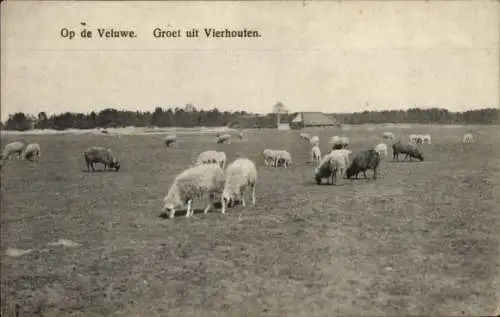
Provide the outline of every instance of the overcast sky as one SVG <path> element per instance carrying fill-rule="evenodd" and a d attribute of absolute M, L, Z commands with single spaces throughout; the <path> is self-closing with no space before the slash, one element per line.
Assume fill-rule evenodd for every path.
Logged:
<path fill-rule="evenodd" d="M 200 108 L 212 108 L 267 113 L 279 99 L 292 111 L 350 112 L 377 109 L 404 109 L 412 106 L 429 107 L 436 106 L 456 111 L 499 106 L 499 30 L 500 2 L 491 0 L 477 1 L 445 1 L 261 2 L 45 2 L 2 2 L 2 75 L 1 107 L 2 119 L 17 111 L 35 114 L 41 111 L 56 113 L 67 111 L 88 112 L 109 107 L 136 110 L 152 110 L 156 106 L 181 106 L 189 102 Z M 258 29 L 261 38 L 225 39 L 206 39 L 202 28 Z M 154 39 L 152 30 L 157 27 L 173 30 L 200 29 L 200 38 Z M 133 39 L 99 39 L 96 29 L 102 27 L 133 30 L 139 35 Z M 93 31 L 93 39 L 81 39 L 79 35 L 83 27 L 79 22 L 86 22 L 88 29 Z M 62 38 L 59 33 L 63 27 L 76 31 L 76 37 L 71 40 Z"/>

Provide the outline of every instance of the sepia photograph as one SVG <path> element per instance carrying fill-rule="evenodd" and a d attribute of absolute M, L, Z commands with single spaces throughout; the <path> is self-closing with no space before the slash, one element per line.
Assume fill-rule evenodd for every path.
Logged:
<path fill-rule="evenodd" d="M 1 2 L 0 157 L 0 317 L 157 317 L 164 316 L 225 317 L 264 316 L 282 317 L 349 316 L 500 316 L 500 0 L 459 0 L 205 1 L 6 1 Z"/>

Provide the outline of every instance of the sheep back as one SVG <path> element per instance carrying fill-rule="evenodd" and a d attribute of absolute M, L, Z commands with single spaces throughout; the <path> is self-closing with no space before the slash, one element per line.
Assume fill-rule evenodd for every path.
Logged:
<path fill-rule="evenodd" d="M 349 178 L 359 173 L 371 169 L 375 172 L 380 163 L 380 155 L 374 149 L 370 149 L 361 152 L 356 155 L 353 160 L 351 165 L 347 168 L 346 173 L 346 177 Z"/>

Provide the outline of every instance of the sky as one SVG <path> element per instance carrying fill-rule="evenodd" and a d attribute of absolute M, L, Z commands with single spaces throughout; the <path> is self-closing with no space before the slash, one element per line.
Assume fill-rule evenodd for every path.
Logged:
<path fill-rule="evenodd" d="M 98 111 L 108 107 L 133 110 L 152 110 L 156 107 L 182 106 L 190 102 L 200 109 L 241 110 L 267 114 L 279 100 L 291 111 L 353 112 L 371 110 L 438 107 L 456 111 L 499 106 L 500 92 L 499 50 L 500 26 L 500 2 L 492 0 L 473 1 L 383 1 L 205 2 L 131 2 L 63 2 L 7 1 L 1 3 L 1 120 L 16 112 L 35 114 L 44 111 L 49 113 Z M 205 38 L 203 28 L 259 30 L 259 38 Z M 137 38 L 99 38 L 97 28 L 110 28 L 135 31 Z M 153 38 L 154 28 L 181 31 L 181 38 Z M 199 38 L 186 38 L 185 31 L 195 28 L 200 30 Z M 75 37 L 71 39 L 60 36 L 63 28 L 75 31 Z M 83 27 L 93 32 L 93 38 L 80 38 Z"/>

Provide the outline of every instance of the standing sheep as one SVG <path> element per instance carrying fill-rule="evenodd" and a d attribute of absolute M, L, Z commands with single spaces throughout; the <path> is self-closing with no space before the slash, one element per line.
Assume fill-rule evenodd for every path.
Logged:
<path fill-rule="evenodd" d="M 220 135 L 217 135 L 216 143 L 219 144 L 224 143 L 231 144 L 231 135 L 229 134 L 224 134 Z"/>
<path fill-rule="evenodd" d="M 255 191 L 257 180 L 257 171 L 254 163 L 250 160 L 246 158 L 238 158 L 230 164 L 228 166 L 225 173 L 225 183 L 221 198 L 222 212 L 224 215 L 227 205 L 232 202 L 241 201 L 242 207 L 246 206 L 244 195 L 244 191 L 248 186 L 250 188 L 252 196 L 252 204 L 256 205 Z"/>
<path fill-rule="evenodd" d="M 319 163 L 319 162 L 321 159 L 321 151 L 318 145 L 311 147 L 311 161 L 314 163 Z"/>
<path fill-rule="evenodd" d="M 317 136 L 312 136 L 309 140 L 310 145 L 313 146 L 319 146 L 320 140 L 319 142 L 319 137 Z"/>
<path fill-rule="evenodd" d="M 389 132 L 383 132 L 382 134 L 382 138 L 388 140 L 393 140 L 395 139 L 395 135 L 393 133 Z"/>
<path fill-rule="evenodd" d="M 314 171 L 314 178 L 317 184 L 320 185 L 323 178 L 331 178 L 330 184 L 336 184 L 337 172 L 341 173 L 339 174 L 341 179 L 346 167 L 345 158 L 341 153 L 335 152 L 331 152 L 333 153 L 328 154 L 323 157 L 318 165 Z"/>
<path fill-rule="evenodd" d="M 424 161 L 424 157 L 420 151 L 415 145 L 411 144 L 403 144 L 399 141 L 395 143 L 394 143 L 392 147 L 393 151 L 393 160 L 399 160 L 399 154 L 406 154 L 405 159 L 409 159 L 416 158 L 420 160 L 420 161 Z"/>
<path fill-rule="evenodd" d="M 196 161 L 196 165 L 207 164 L 215 163 L 219 165 L 220 167 L 224 169 L 226 164 L 227 157 L 225 153 L 226 152 L 219 151 L 210 150 L 200 153 Z"/>
<path fill-rule="evenodd" d="M 409 137 L 409 142 L 412 143 L 417 143 L 417 138 L 418 140 L 419 135 L 415 134 L 410 134 Z"/>
<path fill-rule="evenodd" d="M 468 133 L 464 135 L 462 139 L 462 142 L 467 144 L 468 143 L 472 143 L 474 139 L 472 134 L 470 133 Z"/>
<path fill-rule="evenodd" d="M 176 209 L 183 208 L 187 203 L 186 218 L 193 214 L 193 199 L 198 198 L 203 198 L 208 196 L 209 202 L 204 209 L 205 215 L 210 210 L 216 194 L 221 194 L 224 187 L 224 172 L 221 167 L 216 164 L 205 164 L 189 168 L 180 173 L 174 180 L 163 201 L 163 211 L 169 212 L 169 218 L 174 218 Z"/>
<path fill-rule="evenodd" d="M 87 167 L 87 171 L 90 171 L 90 167 L 95 172 L 94 164 L 99 163 L 103 164 L 105 170 L 109 168 L 114 168 L 117 173 L 120 168 L 120 164 L 118 160 L 111 154 L 111 149 L 107 149 L 103 147 L 98 147 L 94 146 L 87 149 L 83 153 Z"/>
<path fill-rule="evenodd" d="M 176 134 L 172 134 L 170 135 L 166 135 L 164 139 L 165 146 L 168 147 L 172 146 L 173 145 L 177 142 L 177 139 Z"/>
<path fill-rule="evenodd" d="M 2 160 L 11 159 L 19 159 L 22 157 L 22 153 L 26 145 L 24 142 L 19 141 L 15 141 L 10 143 L 9 143 L 5 146 L 3 151 L 1 157 Z"/>
<path fill-rule="evenodd" d="M 387 157 L 388 153 L 388 146 L 384 143 L 378 143 L 374 148 L 375 152 L 376 150 L 378 154 L 379 152 L 380 159 L 382 160 Z"/>
<path fill-rule="evenodd" d="M 380 157 L 378 153 L 373 149 L 369 149 L 371 150 L 366 150 L 359 153 L 355 156 L 352 163 L 346 171 L 346 176 L 349 180 L 354 175 L 358 180 L 358 174 L 363 171 L 364 178 L 367 180 L 366 171 L 370 169 L 373 171 L 373 179 L 377 179 L 377 169 L 380 163 Z"/>
<path fill-rule="evenodd" d="M 41 151 L 40 146 L 38 143 L 32 143 L 27 145 L 23 153 L 23 158 L 27 160 L 36 161 L 38 161 L 41 155 Z"/>

